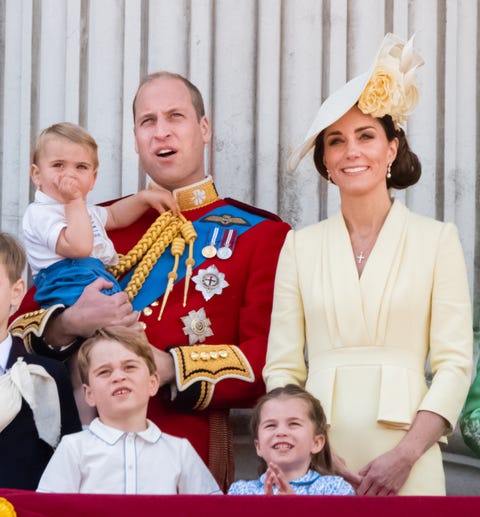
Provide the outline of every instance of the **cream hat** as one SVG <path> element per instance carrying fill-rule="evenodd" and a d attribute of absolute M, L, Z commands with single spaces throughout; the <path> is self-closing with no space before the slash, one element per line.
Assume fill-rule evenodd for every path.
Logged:
<path fill-rule="evenodd" d="M 374 61 L 369 71 L 356 77 L 334 92 L 323 102 L 307 134 L 304 143 L 295 150 L 288 159 L 287 166 L 289 170 L 294 170 L 307 153 L 312 149 L 319 133 L 339 119 L 352 107 L 357 103 L 360 110 L 364 113 L 380 118 L 389 114 L 397 127 L 404 123 L 418 101 L 418 92 L 416 84 L 416 69 L 425 63 L 413 46 L 413 37 L 407 42 L 393 34 L 387 33 L 384 38 Z"/>

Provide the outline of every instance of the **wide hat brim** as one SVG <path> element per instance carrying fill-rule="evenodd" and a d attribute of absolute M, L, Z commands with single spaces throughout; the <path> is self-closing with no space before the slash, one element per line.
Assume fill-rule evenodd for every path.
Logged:
<path fill-rule="evenodd" d="M 287 164 L 288 169 L 292 171 L 295 170 L 300 162 L 313 147 L 317 136 L 326 128 L 338 120 L 356 104 L 374 72 L 378 57 L 383 51 L 399 43 L 403 43 L 402 39 L 391 33 L 387 33 L 384 38 L 375 57 L 375 59 L 367 72 L 355 77 L 330 95 L 323 103 L 320 107 L 303 143 L 291 153 L 288 159 Z"/>

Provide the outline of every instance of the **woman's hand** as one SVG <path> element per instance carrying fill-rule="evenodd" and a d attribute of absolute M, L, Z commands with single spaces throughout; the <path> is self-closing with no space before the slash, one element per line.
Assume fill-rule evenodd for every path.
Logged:
<path fill-rule="evenodd" d="M 270 463 L 265 474 L 264 483 L 264 491 L 266 495 L 274 495 L 273 487 L 276 486 L 278 490 L 278 495 L 295 494 L 286 477 L 280 468 L 274 463 Z"/>
<path fill-rule="evenodd" d="M 363 479 L 360 485 L 356 490 L 358 495 L 396 495 L 405 483 L 415 463 L 429 448 L 435 444 L 448 428 L 448 422 L 440 415 L 426 410 L 422 410 L 417 412 L 411 427 L 395 448 L 381 455 L 363 467 L 359 472 Z"/>
<path fill-rule="evenodd" d="M 405 454 L 396 447 L 371 461 L 359 471 L 362 480 L 360 484 L 356 489 L 357 495 L 375 495 L 382 496 L 397 495 L 399 491 L 406 481 L 415 462 L 414 458 L 409 454 Z"/>

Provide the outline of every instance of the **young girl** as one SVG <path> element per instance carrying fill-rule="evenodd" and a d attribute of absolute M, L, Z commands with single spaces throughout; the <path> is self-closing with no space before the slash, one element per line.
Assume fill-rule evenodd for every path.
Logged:
<path fill-rule="evenodd" d="M 326 426 L 326 417 L 318 400 L 302 388 L 292 384 L 274 389 L 259 400 L 252 414 L 251 427 L 257 454 L 261 459 L 260 472 L 264 472 L 258 480 L 233 482 L 227 494 L 257 495 L 266 494 L 341 495 L 355 495 L 352 486 L 339 476 L 332 475 L 332 461 Z"/>

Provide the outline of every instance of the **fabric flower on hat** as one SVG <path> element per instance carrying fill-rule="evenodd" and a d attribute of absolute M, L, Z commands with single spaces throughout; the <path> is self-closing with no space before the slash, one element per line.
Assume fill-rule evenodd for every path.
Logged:
<path fill-rule="evenodd" d="M 418 102 L 418 90 L 416 84 L 416 69 L 425 62 L 413 47 L 413 37 L 405 44 L 400 41 L 392 40 L 390 45 L 383 46 L 376 60 L 372 74 L 358 101 L 358 107 L 364 113 L 380 118 L 389 114 L 397 127 L 403 124 Z"/>
<path fill-rule="evenodd" d="M 391 116 L 397 129 L 403 124 L 416 105 L 419 97 L 416 82 L 416 69 L 425 63 L 413 46 L 413 37 L 407 42 L 394 34 L 387 33 L 382 42 L 371 67 L 368 71 L 352 79 L 331 94 L 321 105 L 308 131 L 303 143 L 294 150 L 288 158 L 287 165 L 288 169 L 293 171 L 304 157 L 315 145 L 316 139 L 321 132 L 340 118 L 353 106 L 357 105 L 361 111 L 374 117 L 381 118 L 387 114 Z"/>

